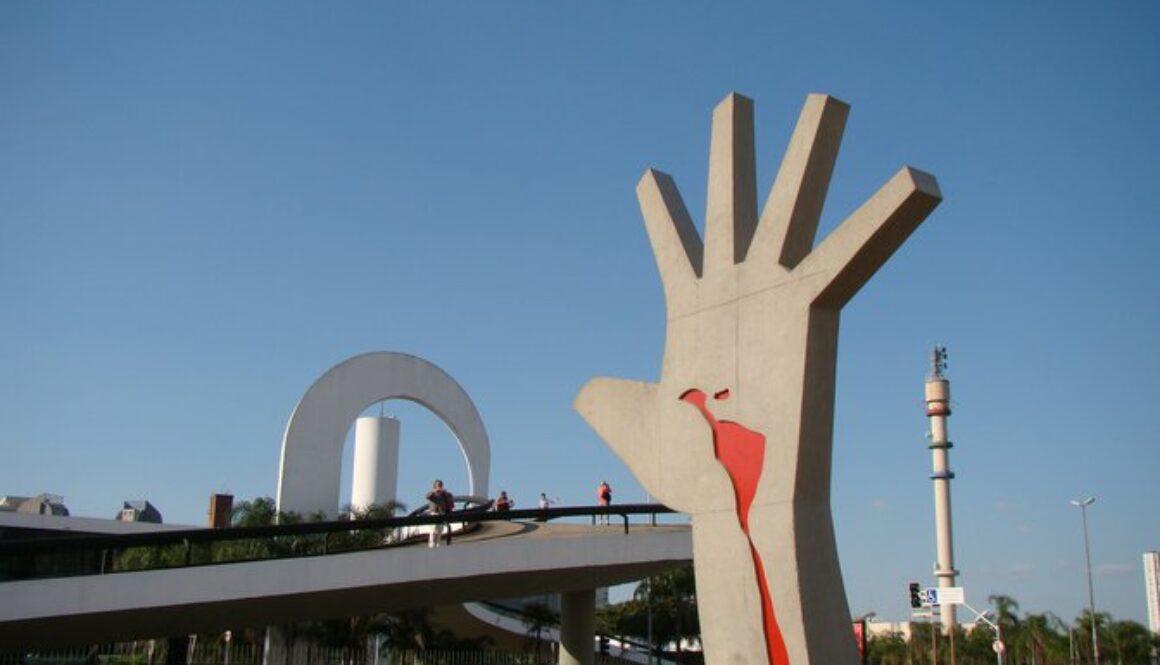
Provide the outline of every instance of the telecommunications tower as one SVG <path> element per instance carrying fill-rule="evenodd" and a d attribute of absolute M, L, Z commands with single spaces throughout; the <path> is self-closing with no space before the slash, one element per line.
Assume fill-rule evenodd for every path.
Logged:
<path fill-rule="evenodd" d="M 934 572 L 940 588 L 955 587 L 958 573 L 954 566 L 951 508 L 950 483 L 955 474 L 949 469 L 949 450 L 952 446 L 947 433 L 947 420 L 951 413 L 949 380 L 945 376 L 947 353 L 945 346 L 935 346 L 932 352 L 932 372 L 925 385 L 926 413 L 930 422 L 929 445 L 932 455 L 932 473 L 930 477 L 934 484 L 937 560 Z M 940 607 L 941 621 L 944 628 L 950 630 L 956 624 L 956 605 L 948 604 Z"/>

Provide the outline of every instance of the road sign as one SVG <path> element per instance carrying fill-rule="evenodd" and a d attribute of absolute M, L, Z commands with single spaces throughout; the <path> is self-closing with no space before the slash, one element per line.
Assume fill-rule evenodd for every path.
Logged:
<path fill-rule="evenodd" d="M 1005 645 L 1002 641 L 997 639 L 992 644 L 992 649 L 996 654 L 1000 654 L 1004 653 L 1005 649 Z"/>
<path fill-rule="evenodd" d="M 944 588 L 934 587 L 929 587 L 922 590 L 922 595 L 921 597 L 923 606 L 936 606 L 965 604 L 965 595 L 963 587 L 948 587 Z"/>
<path fill-rule="evenodd" d="M 956 605 L 965 603 L 965 595 L 963 587 L 946 587 L 937 589 L 937 594 L 938 604 L 943 605 Z"/>
<path fill-rule="evenodd" d="M 928 608 L 926 609 L 916 610 L 912 610 L 911 617 L 914 618 L 923 618 L 932 619 L 939 616 L 939 614 L 933 610 L 936 608 Z"/>
<path fill-rule="evenodd" d="M 936 606 L 939 604 L 938 599 L 938 589 L 933 587 L 928 587 L 923 590 L 923 605 L 928 606 Z"/>

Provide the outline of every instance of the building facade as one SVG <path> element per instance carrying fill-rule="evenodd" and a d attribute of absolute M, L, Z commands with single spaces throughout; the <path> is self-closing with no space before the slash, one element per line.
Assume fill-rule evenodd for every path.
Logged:
<path fill-rule="evenodd" d="M 1149 628 L 1154 634 L 1160 634 L 1160 552 L 1150 551 L 1143 554 L 1145 586 Z"/>

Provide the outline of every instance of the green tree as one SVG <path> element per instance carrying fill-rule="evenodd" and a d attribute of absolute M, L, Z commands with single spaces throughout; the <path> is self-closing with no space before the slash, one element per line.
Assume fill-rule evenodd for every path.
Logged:
<path fill-rule="evenodd" d="M 1092 663 L 1093 658 L 1092 637 L 1093 618 L 1089 610 L 1084 610 L 1076 620 L 1074 633 L 1075 645 L 1079 658 L 1079 663 Z M 1094 618 L 1096 633 L 1100 648 L 1101 660 L 1105 660 L 1108 655 L 1105 642 L 1105 627 L 1112 618 L 1105 612 L 1097 612 Z"/>
<path fill-rule="evenodd" d="M 996 613 L 995 623 L 999 625 L 1002 633 L 1001 637 L 1008 650 L 1007 660 L 1013 664 L 1021 661 L 1025 658 L 1024 638 L 1022 632 L 1022 624 L 1018 616 L 1019 604 L 1014 598 L 1001 594 L 988 595 L 988 602 L 995 607 Z"/>
<path fill-rule="evenodd" d="M 997 615 L 997 622 L 1004 630 L 1005 634 L 1009 628 L 1013 629 L 1018 626 L 1020 621 L 1017 614 L 1019 607 L 1019 603 L 1013 598 L 1009 596 L 1000 594 L 988 595 L 988 602 L 995 607 Z"/>
<path fill-rule="evenodd" d="M 403 650 L 408 649 L 424 650 L 433 645 L 435 641 L 436 632 L 430 621 L 431 608 L 420 608 L 384 615 L 379 634 L 384 636 L 384 646 Z"/>
<path fill-rule="evenodd" d="M 690 564 L 647 579 L 634 593 L 634 599 L 646 603 L 646 609 L 651 604 L 654 643 L 663 646 L 673 643 L 679 660 L 683 649 L 683 641 L 700 642 L 700 630 L 697 609 L 694 569 Z"/>
<path fill-rule="evenodd" d="M 932 647 L 932 640 L 935 647 L 939 647 L 938 651 L 942 652 L 942 640 L 938 630 L 937 622 L 911 622 L 910 627 L 909 654 L 910 662 L 917 665 L 934 663 L 933 655 L 935 651 Z"/>
<path fill-rule="evenodd" d="M 1156 644 L 1153 634 L 1144 626 L 1134 621 L 1126 620 L 1122 621 L 1109 621 L 1105 629 L 1108 641 L 1112 644 L 1111 654 L 1101 654 L 1105 658 L 1109 655 L 1114 655 L 1116 665 L 1148 665 L 1151 661 L 1151 653 Z"/>
<path fill-rule="evenodd" d="M 700 629 L 697 608 L 693 567 L 689 565 L 644 580 L 636 589 L 632 600 L 603 608 L 597 615 L 597 627 L 601 633 L 622 638 L 627 637 L 639 642 L 647 642 L 650 634 L 649 621 L 651 613 L 651 636 L 656 646 L 674 645 L 676 659 L 683 662 L 685 655 L 683 648 L 684 643 L 700 643 Z"/>
<path fill-rule="evenodd" d="M 354 616 L 349 618 L 302 623 L 298 625 L 295 632 L 299 639 L 306 639 L 318 646 L 329 648 L 351 648 L 356 649 L 366 647 L 369 636 L 386 631 L 382 618 L 375 616 Z"/>
<path fill-rule="evenodd" d="M 329 534 L 326 538 L 326 548 L 328 552 L 373 548 L 386 544 L 393 530 L 392 528 L 383 528 L 369 529 L 363 528 Z M 359 521 L 390 518 L 405 510 L 405 504 L 393 501 L 389 501 L 382 504 L 376 504 L 363 508 L 353 508 L 348 506 L 338 515 L 339 520 Z"/>
<path fill-rule="evenodd" d="M 963 630 L 961 638 L 956 641 L 956 647 L 957 665 L 993 665 L 996 661 L 996 656 L 993 650 L 992 646 L 996 636 L 993 628 L 979 621 L 969 631 Z"/>
<path fill-rule="evenodd" d="M 1063 622 L 1051 612 L 1040 614 L 1027 613 L 1022 621 L 1022 646 L 1027 656 L 1027 664 L 1032 665 L 1046 665 L 1059 662 L 1067 662 L 1068 646 Z"/>
<path fill-rule="evenodd" d="M 149 569 L 181 566 L 186 562 L 187 552 L 185 545 L 171 545 L 162 547 L 133 547 L 122 550 L 113 558 L 112 570 L 120 572 L 145 570 Z"/>
<path fill-rule="evenodd" d="M 883 635 L 870 636 L 867 643 L 867 662 L 871 665 L 907 665 L 909 656 L 908 645 L 901 632 L 891 632 Z"/>
<path fill-rule="evenodd" d="M 270 497 L 262 497 L 251 500 L 236 503 L 231 512 L 231 527 L 249 527 L 268 526 L 276 523 L 278 513 L 274 499 Z"/>
<path fill-rule="evenodd" d="M 214 561 L 221 562 L 260 559 L 274 557 L 303 550 L 300 537 L 276 538 L 261 538 L 226 541 L 215 543 L 212 555 Z M 231 526 L 245 528 L 271 526 L 275 524 L 292 524 L 304 521 L 303 517 L 296 513 L 282 513 L 277 510 L 275 500 L 270 497 L 260 497 L 255 499 L 239 502 L 233 508 L 231 515 Z"/>
<path fill-rule="evenodd" d="M 535 656 L 539 658 L 542 645 L 542 633 L 550 627 L 558 625 L 559 621 L 559 616 L 543 603 L 529 603 L 521 610 L 522 620 L 527 627 L 527 634 L 534 642 Z"/>
<path fill-rule="evenodd" d="M 644 604 L 634 600 L 612 604 L 598 609 L 596 615 L 596 630 L 598 634 L 612 636 L 623 642 L 627 637 L 643 642 L 642 635 L 647 635 L 647 628 L 646 609 Z"/>

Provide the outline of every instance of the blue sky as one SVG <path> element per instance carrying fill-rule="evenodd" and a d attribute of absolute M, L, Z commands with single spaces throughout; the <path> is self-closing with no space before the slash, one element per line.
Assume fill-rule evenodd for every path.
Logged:
<path fill-rule="evenodd" d="M 1160 464 L 1153 381 L 1160 368 L 1157 165 L 1160 142 L 1160 7 L 1153 3 L 833 3 L 777 8 L 768 3 L 7 3 L 0 12 L 0 494 L 61 493 L 75 515 L 113 516 L 123 499 L 148 498 L 170 522 L 203 524 L 210 492 L 231 491 L 241 499 L 274 494 L 281 432 L 299 396 L 326 368 L 372 349 L 409 352 L 441 365 L 475 398 L 493 441 L 493 484 L 527 506 L 541 490 L 568 504 L 589 503 L 601 478 L 610 481 L 620 502 L 646 498 L 631 476 L 570 408 L 577 389 L 593 375 L 656 379 L 663 340 L 663 298 L 634 196 L 635 181 L 649 165 L 673 174 L 693 215 L 702 217 L 711 108 L 731 90 L 755 99 L 760 187 L 764 198 L 806 93 L 831 93 L 853 105 L 820 231 L 825 233 L 906 163 L 937 175 L 946 201 L 843 312 L 838 374 L 833 507 L 851 610 L 900 620 L 907 614 L 906 581 L 929 582 L 934 552 L 932 492 L 921 399 L 931 344 L 948 345 L 955 412 L 950 423 L 957 562 L 970 604 L 982 606 L 993 592 L 1014 596 L 1026 611 L 1053 611 L 1070 620 L 1086 603 L 1080 516 L 1067 499 L 1089 495 L 1096 604 L 1119 618 L 1145 620 L 1140 553 L 1160 547 L 1155 477 Z M 403 419 L 401 499 L 414 505 L 433 476 L 461 489 L 467 477 L 453 440 L 434 417 L 411 404 L 386 406 Z"/>

